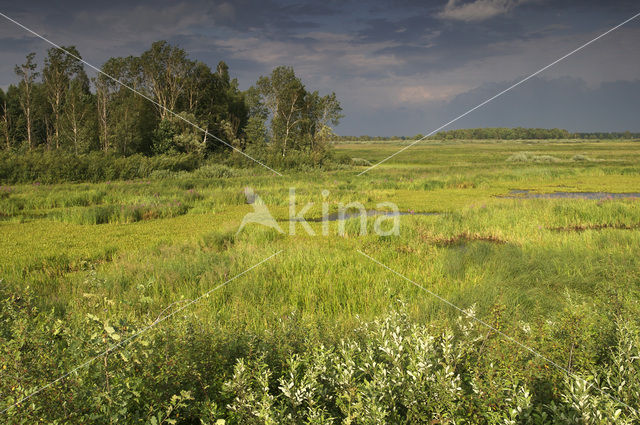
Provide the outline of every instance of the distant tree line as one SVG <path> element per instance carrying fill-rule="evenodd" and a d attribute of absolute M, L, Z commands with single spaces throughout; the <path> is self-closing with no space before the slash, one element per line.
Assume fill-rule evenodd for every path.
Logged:
<path fill-rule="evenodd" d="M 567 139 L 572 137 L 571 133 L 563 129 L 526 128 L 518 127 L 516 128 L 482 128 L 462 129 L 450 130 L 437 133 L 433 138 L 436 139 L 501 139 L 505 140 L 522 139 Z"/>
<path fill-rule="evenodd" d="M 577 132 L 573 133 L 563 129 L 526 128 L 519 127 L 515 128 L 482 128 L 460 129 L 444 131 L 439 132 L 429 137 L 429 139 L 441 140 L 458 139 L 476 139 L 513 140 L 524 139 L 528 140 L 543 139 L 635 139 L 640 138 L 640 133 L 624 132 Z M 378 141 L 401 140 L 418 140 L 424 137 L 421 133 L 414 136 L 388 136 L 390 137 L 364 135 L 360 136 L 334 136 L 330 139 L 335 142 L 356 141 Z"/>
<path fill-rule="evenodd" d="M 552 128 L 554 129 L 515 127 L 517 128 L 478 128 L 451 130 L 440 132 L 433 136 L 434 139 L 500 139 L 504 140 L 525 139 L 533 140 L 536 139 L 625 139 L 640 138 L 640 133 L 622 132 L 572 133 L 564 129 Z"/>
<path fill-rule="evenodd" d="M 640 139 L 640 133 L 627 131 L 625 132 L 597 132 L 583 133 L 585 132 L 573 133 L 575 138 L 586 139 Z"/>
<path fill-rule="evenodd" d="M 317 91 L 308 91 L 290 67 L 276 67 L 270 75 L 262 77 L 247 91 L 239 91 L 237 79 L 230 77 L 228 66 L 221 60 L 214 71 L 203 62 L 190 59 L 185 50 L 160 40 L 139 56 L 112 57 L 103 64 L 100 72 L 93 78 L 88 77 L 77 49 L 72 46 L 64 47 L 71 55 L 60 49 L 50 48 L 40 67 L 33 52 L 28 54 L 24 63 L 15 67 L 18 82 L 9 86 L 6 93 L 0 89 L 0 137 L 2 148 L 13 152 L 42 151 L 82 154 L 94 151 L 126 156 L 134 154 L 205 154 L 216 151 L 231 150 L 219 138 L 240 150 L 251 150 L 254 155 L 285 157 L 291 155 L 315 155 L 320 158 L 328 152 L 332 129 L 342 117 L 340 105 L 334 93 L 322 97 Z"/>
<path fill-rule="evenodd" d="M 361 141 L 359 142 L 374 141 L 380 141 L 403 140 L 407 140 L 411 137 L 401 136 L 375 136 L 365 135 L 355 136 L 345 135 L 343 136 L 334 134 L 330 137 L 331 141 L 336 142 Z"/>

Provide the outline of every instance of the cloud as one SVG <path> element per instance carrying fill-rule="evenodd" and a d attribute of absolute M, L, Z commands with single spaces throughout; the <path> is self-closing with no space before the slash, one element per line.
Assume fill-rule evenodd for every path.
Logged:
<path fill-rule="evenodd" d="M 459 0 L 448 0 L 444 9 L 437 15 L 442 19 L 458 20 L 467 22 L 484 20 L 507 13 L 523 1 L 513 0 L 478 0 L 468 3 L 463 3 Z"/>
<path fill-rule="evenodd" d="M 640 131 L 635 115 L 640 102 L 640 80 L 607 82 L 592 87 L 582 79 L 573 77 L 545 78 L 536 77 L 456 123 L 456 127 L 486 127 L 501 126 L 510 127 L 521 126 L 526 127 L 565 128 L 571 131 Z M 499 91 L 511 85 L 514 81 L 497 83 L 488 83 L 453 98 L 442 110 L 453 117 L 459 111 L 465 111 Z"/>
<path fill-rule="evenodd" d="M 565 77 L 557 78 L 546 78 L 534 77 L 526 83 L 456 122 L 446 129 L 484 127 L 529 127 L 564 128 L 570 131 L 640 131 L 640 124 L 637 119 L 637 111 L 640 106 L 640 80 L 606 82 L 593 87 L 580 78 Z M 371 134 L 388 136 L 397 135 L 411 136 L 418 133 L 425 134 L 437 128 L 513 84 L 515 80 L 496 83 L 486 83 L 446 100 L 428 102 L 423 104 L 390 105 L 366 110 L 346 104 L 344 109 L 346 115 L 355 119 L 342 122 L 336 130 L 338 134 L 349 135 Z M 370 123 L 366 126 L 358 125 L 358 121 Z M 385 92 L 380 88 L 379 93 Z"/>
<path fill-rule="evenodd" d="M 377 42 L 365 43 L 359 42 L 357 37 L 345 34 L 324 32 L 309 32 L 299 36 L 295 36 L 282 40 L 276 40 L 251 36 L 247 37 L 237 36 L 223 40 L 210 40 L 210 45 L 217 50 L 223 51 L 228 59 L 242 60 L 272 68 L 284 64 L 294 66 L 296 72 L 304 77 L 334 75 L 344 77 L 359 77 L 369 75 L 384 75 L 390 68 L 402 66 L 406 63 L 391 53 L 380 53 L 384 49 L 397 44 L 392 42 Z"/>
<path fill-rule="evenodd" d="M 307 87 L 324 93 L 335 91 L 347 115 L 338 129 L 339 133 L 408 134 L 427 131 L 460 114 L 471 101 L 482 101 L 481 97 L 455 97 L 481 87 L 499 91 L 498 87 L 486 86 L 525 76 L 572 50 L 634 13 L 638 0 L 613 0 L 606 2 L 591 0 L 569 0 L 562 2 L 535 0 L 375 0 L 371 2 L 291 0 L 160 0 L 152 3 L 116 0 L 106 3 L 87 3 L 80 0 L 70 0 L 54 7 L 43 0 L 15 2 L 4 12 L 61 45 L 76 45 L 87 61 L 99 66 L 110 56 L 139 55 L 155 40 L 165 39 L 186 49 L 192 57 L 212 66 L 225 59 L 243 90 L 278 65 L 292 65 Z M 640 29 L 629 24 L 545 72 L 544 77 L 552 79 L 569 75 L 584 81 L 589 87 L 563 91 L 569 100 L 547 97 L 543 111 L 555 111 L 558 115 L 542 116 L 533 105 L 528 108 L 535 111 L 529 121 L 512 115 L 518 111 L 527 111 L 527 106 L 508 108 L 487 118 L 489 123 L 500 124 L 495 117 L 503 117 L 515 125 L 540 122 L 554 124 L 553 119 L 565 116 L 576 128 L 592 121 L 605 128 L 607 118 L 613 127 L 625 127 L 634 108 L 598 112 L 604 117 L 599 122 L 592 110 L 583 121 L 578 112 L 587 110 L 585 93 L 605 83 L 636 80 L 640 63 L 636 45 L 640 37 Z M 35 51 L 40 64 L 49 46 L 14 25 L 0 25 L 0 87 L 15 83 L 14 64 L 23 63 L 26 52 Z M 562 113 L 554 104 L 569 110 L 569 101 L 576 103 L 575 113 Z M 496 107 L 516 95 L 511 93 L 498 101 Z M 624 105 L 634 104 L 632 98 L 624 97 Z M 622 90 L 616 90 L 618 97 L 626 93 Z M 599 100 L 613 102 L 600 96 Z"/>

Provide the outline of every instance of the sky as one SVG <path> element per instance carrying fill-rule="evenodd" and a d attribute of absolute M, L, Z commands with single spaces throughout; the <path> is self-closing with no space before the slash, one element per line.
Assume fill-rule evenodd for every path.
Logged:
<path fill-rule="evenodd" d="M 59 45 L 75 45 L 85 60 L 99 67 L 110 56 L 140 55 L 153 41 L 164 39 L 185 49 L 194 58 L 213 66 L 223 59 L 243 90 L 249 87 L 261 76 L 280 64 L 292 66 L 307 88 L 325 93 L 336 92 L 345 116 L 335 130 L 340 135 L 424 135 L 639 12 L 638 0 L 449 0 L 303 1 L 299 0 L 179 1 L 172 0 L 91 2 L 76 0 L 55 2 L 35 0 L 17 2 L 0 0 L 0 11 Z M 640 131 L 640 17 L 461 119 L 448 128 L 509 126 L 563 128 L 573 131 Z M 36 52 L 40 64 L 49 45 L 0 16 L 0 88 L 18 81 L 13 69 L 30 52 Z"/>

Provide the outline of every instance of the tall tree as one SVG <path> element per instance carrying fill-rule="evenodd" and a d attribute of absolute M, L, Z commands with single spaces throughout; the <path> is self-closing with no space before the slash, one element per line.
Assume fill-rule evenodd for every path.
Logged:
<path fill-rule="evenodd" d="M 75 47 L 48 49 L 42 72 L 42 82 L 37 81 L 38 72 L 33 53 L 27 56 L 27 62 L 16 67 L 16 72 L 21 78 L 20 84 L 9 87 L 6 103 L 0 98 L 0 144 L 11 145 L 12 141 L 25 140 L 30 150 L 44 140 L 49 149 L 69 148 L 78 153 L 84 151 L 97 139 L 100 148 L 106 152 L 114 151 L 125 155 L 135 152 L 151 153 L 154 149 L 160 125 L 176 134 L 172 141 L 178 151 L 201 152 L 203 145 L 208 150 L 223 146 L 204 136 L 198 141 L 196 136 L 174 122 L 173 112 L 235 146 L 244 148 L 248 131 L 253 139 L 265 139 L 266 124 L 271 117 L 271 139 L 281 143 L 283 156 L 289 148 L 298 149 L 299 136 L 305 116 L 305 90 L 290 68 L 280 68 L 282 76 L 272 79 L 274 87 L 273 93 L 265 94 L 265 99 L 273 94 L 278 103 L 275 114 L 268 112 L 248 118 L 252 107 L 238 88 L 238 80 L 230 78 L 228 66 L 221 60 L 213 71 L 204 63 L 190 60 L 184 50 L 165 41 L 158 41 L 139 57 L 111 58 L 102 67 L 103 73 L 92 79 L 95 90 L 94 96 Z M 129 87 L 155 100 L 155 105 L 132 92 Z M 291 98 L 286 98 L 288 69 L 290 73 Z M 271 111 L 259 101 L 265 111 Z"/>
<path fill-rule="evenodd" d="M 301 151 L 326 151 L 326 144 L 321 146 L 318 142 L 327 141 L 332 133 L 330 125 L 337 125 L 342 115 L 340 105 L 334 93 L 321 97 L 317 91 L 310 93 L 306 89 L 291 67 L 281 67 L 274 68 L 270 75 L 261 77 L 257 80 L 256 86 L 245 93 L 246 102 L 250 115 L 248 131 L 259 135 L 261 128 L 260 124 L 270 118 L 271 130 L 271 139 L 275 148 L 279 150 L 283 158 L 290 149 Z"/>
<path fill-rule="evenodd" d="M 193 114 L 201 127 L 209 133 L 221 138 L 231 144 L 238 140 L 237 146 L 242 147 L 242 131 L 246 126 L 248 115 L 248 110 L 244 99 L 244 95 L 238 88 L 237 79 L 229 80 L 228 66 L 220 60 L 214 73 L 206 64 L 199 62 L 194 63 L 186 78 L 183 92 L 180 99 L 178 109 L 187 111 Z M 205 142 L 209 150 L 224 146 L 218 143 L 208 144 L 214 140 L 207 140 L 205 134 Z"/>
<path fill-rule="evenodd" d="M 1 117 L 0 126 L 2 129 L 3 137 L 4 135 L 5 146 L 8 151 L 11 148 L 10 137 L 10 117 L 8 109 L 7 100 L 7 96 L 1 88 L 0 90 L 0 109 Z"/>
<path fill-rule="evenodd" d="M 51 108 L 52 114 L 53 137 L 56 149 L 60 149 L 60 137 L 63 109 L 63 105 L 70 83 L 73 78 L 86 78 L 83 66 L 79 60 L 63 51 L 66 50 L 76 57 L 80 57 L 79 53 L 74 46 L 60 48 L 52 48 L 48 50 L 43 71 L 43 81 L 45 88 L 47 100 Z"/>
<path fill-rule="evenodd" d="M 314 91 L 313 93 L 307 93 L 305 100 L 305 109 L 304 132 L 308 135 L 310 142 L 310 147 L 313 151 L 317 147 L 319 143 L 328 141 L 333 136 L 333 130 L 331 126 L 337 125 L 342 117 L 342 109 L 334 92 L 324 96 L 320 96 L 318 92 Z"/>
<path fill-rule="evenodd" d="M 264 100 L 264 103 L 270 112 L 271 118 L 271 127 L 272 139 L 278 144 L 283 158 L 286 154 L 289 141 L 299 135 L 296 132 L 296 128 L 302 119 L 301 113 L 304 108 L 304 97 L 306 93 L 303 85 L 299 79 L 295 76 L 294 70 L 290 67 L 281 66 L 274 69 L 269 77 L 262 76 L 258 79 L 256 86 Z"/>
<path fill-rule="evenodd" d="M 133 152 L 151 152 L 153 133 L 158 122 L 157 116 L 154 112 L 154 106 L 148 101 L 131 90 L 140 91 L 146 91 L 145 79 L 142 69 L 142 61 L 140 57 L 129 56 L 110 58 L 102 67 L 103 72 L 114 78 L 117 82 L 102 75 L 96 85 L 96 89 L 100 127 L 100 139 L 108 142 L 102 146 L 108 150 L 112 149 L 122 154 L 127 155 Z"/>
<path fill-rule="evenodd" d="M 134 139 L 133 131 L 134 129 L 134 111 L 137 95 L 127 88 L 119 84 L 115 84 L 109 105 L 111 110 L 112 124 L 111 128 L 116 150 L 124 155 L 128 154 Z M 127 86 L 137 90 L 140 82 L 140 62 L 139 58 L 131 56 L 124 58 L 118 57 L 109 59 L 103 68 L 108 74 Z"/>
<path fill-rule="evenodd" d="M 261 100 L 260 93 L 256 87 L 252 86 L 244 92 L 244 98 L 248 113 L 248 119 L 244 131 L 248 142 L 254 144 L 264 144 L 267 140 L 267 120 L 270 112 Z"/>
<path fill-rule="evenodd" d="M 90 125 L 85 121 L 90 112 L 91 102 L 91 94 L 87 84 L 81 79 L 75 79 L 71 81 L 70 86 L 66 93 L 64 113 L 64 121 L 68 130 L 69 140 L 75 154 L 85 151 L 88 147 Z"/>
<path fill-rule="evenodd" d="M 15 72 L 21 79 L 19 86 L 20 92 L 20 103 L 24 113 L 26 121 L 27 142 L 30 150 L 33 148 L 33 119 L 32 115 L 33 109 L 33 90 L 35 81 L 38 75 L 37 69 L 37 65 L 34 60 L 35 58 L 35 53 L 31 52 L 26 57 L 26 61 L 24 64 L 15 66 Z"/>
<path fill-rule="evenodd" d="M 93 80 L 96 90 L 96 102 L 98 119 L 99 137 L 101 149 L 106 152 L 109 150 L 108 104 L 111 91 L 112 83 L 110 79 L 102 74 L 98 74 Z"/>
<path fill-rule="evenodd" d="M 221 123 L 227 123 L 227 130 L 226 134 L 230 142 L 235 140 L 242 141 L 240 133 L 242 128 L 246 126 L 248 115 L 248 108 L 243 94 L 238 88 L 238 84 L 237 79 L 233 79 L 225 85 L 226 97 L 225 95 L 226 113 Z M 228 71 L 226 74 L 226 78 L 228 78 Z"/>
<path fill-rule="evenodd" d="M 194 64 L 187 57 L 186 52 L 182 49 L 171 45 L 165 41 L 159 41 L 153 43 L 150 49 L 142 54 L 140 63 L 147 91 L 152 95 L 154 99 L 160 106 L 158 109 L 160 119 L 166 119 L 172 114 L 168 111 L 174 111 L 179 98 L 183 90 L 188 75 Z"/>
<path fill-rule="evenodd" d="M 13 145 L 17 140 L 23 141 L 26 140 L 26 129 L 24 113 L 21 104 L 21 91 L 19 87 L 12 84 L 7 89 L 5 98 L 7 106 L 6 109 L 10 143 Z"/>
<path fill-rule="evenodd" d="M 93 80 L 96 90 L 96 102 L 98 115 L 99 133 L 99 137 L 102 150 L 107 152 L 113 148 L 111 141 L 114 135 L 113 139 L 118 142 L 114 129 L 118 124 L 121 128 L 123 124 L 118 122 L 117 116 L 119 112 L 117 105 L 116 97 L 122 98 L 124 91 L 131 94 L 130 90 L 118 83 L 119 82 L 125 84 L 129 87 L 136 89 L 139 79 L 133 77 L 134 72 L 130 68 L 137 70 L 139 65 L 131 65 L 138 60 L 133 57 L 124 58 L 117 57 L 108 59 L 103 65 L 101 69 L 102 73 L 98 74 Z"/>
<path fill-rule="evenodd" d="M 211 70 L 208 65 L 197 60 L 189 69 L 185 79 L 184 88 L 184 99 L 185 97 L 184 108 L 189 112 L 195 114 L 201 100 L 202 94 L 205 89 L 207 84 L 210 80 Z"/>

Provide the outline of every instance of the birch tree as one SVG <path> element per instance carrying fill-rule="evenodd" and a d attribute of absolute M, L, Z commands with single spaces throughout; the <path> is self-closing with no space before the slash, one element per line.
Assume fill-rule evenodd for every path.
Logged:
<path fill-rule="evenodd" d="M 98 117 L 99 137 L 101 148 L 104 152 L 108 152 L 110 148 L 110 137 L 109 126 L 110 122 L 109 117 L 109 102 L 114 90 L 114 82 L 106 76 L 102 74 L 98 74 L 93 80 L 96 90 L 96 102 Z"/>
<path fill-rule="evenodd" d="M 166 119 L 172 114 L 168 111 L 174 111 L 176 107 L 178 100 L 184 89 L 187 77 L 194 64 L 187 57 L 186 53 L 183 49 L 173 46 L 164 41 L 153 42 L 151 49 L 143 53 L 140 59 L 141 70 L 143 75 L 147 91 L 152 95 L 155 101 L 159 104 L 158 111 L 160 119 Z"/>
<path fill-rule="evenodd" d="M 79 53 L 74 46 L 60 48 L 52 48 L 47 51 L 47 55 L 42 73 L 46 96 L 52 112 L 52 124 L 53 130 L 52 135 L 55 142 L 56 149 L 60 148 L 60 137 L 64 102 L 70 83 L 73 78 L 81 78 L 84 73 L 83 65 L 79 60 L 63 51 L 65 50 L 77 57 L 80 57 Z"/>
<path fill-rule="evenodd" d="M 256 85 L 258 90 L 264 99 L 264 103 L 270 112 L 271 120 L 271 132 L 272 138 L 278 145 L 283 157 L 286 156 L 290 141 L 299 135 L 296 128 L 302 119 L 301 111 L 303 110 L 305 91 L 304 87 L 301 82 L 295 75 L 293 68 L 289 67 L 281 66 L 274 69 L 269 77 L 260 77 Z"/>
<path fill-rule="evenodd" d="M 81 80 L 77 79 L 72 81 L 66 95 L 64 113 L 65 122 L 68 128 L 68 138 L 75 154 L 77 154 L 86 149 L 89 136 L 88 131 L 89 126 L 86 120 L 89 114 L 89 110 L 91 105 L 91 95 L 86 84 Z"/>
<path fill-rule="evenodd" d="M 7 103 L 7 96 L 1 88 L 0 91 L 0 107 L 2 115 L 1 117 L 0 126 L 1 126 L 6 148 L 8 151 L 11 147 L 10 138 L 10 124 L 9 113 Z"/>
<path fill-rule="evenodd" d="M 292 149 L 300 151 L 313 151 L 320 148 L 318 142 L 326 139 L 328 134 L 333 133 L 329 125 L 337 125 L 342 117 L 340 105 L 334 93 L 321 97 L 317 91 L 310 93 L 306 89 L 291 67 L 276 67 L 269 76 L 260 77 L 255 87 L 245 92 L 250 114 L 251 132 L 256 134 L 259 139 L 260 123 L 270 119 L 272 141 L 283 157 Z"/>
<path fill-rule="evenodd" d="M 319 143 L 326 142 L 334 132 L 331 126 L 337 125 L 342 117 L 342 109 L 334 92 L 324 96 L 319 95 L 318 90 L 312 93 L 307 93 L 305 100 L 305 112 L 304 110 L 305 119 L 303 123 L 304 130 L 303 131 L 309 139 L 311 151 L 317 148 Z"/>
<path fill-rule="evenodd" d="M 21 79 L 19 84 L 20 94 L 20 104 L 25 116 L 28 147 L 31 151 L 33 147 L 33 93 L 35 81 L 39 73 L 36 71 L 37 65 L 34 60 L 35 58 L 35 53 L 31 52 L 26 57 L 26 61 L 24 64 L 15 66 L 15 72 Z"/>

